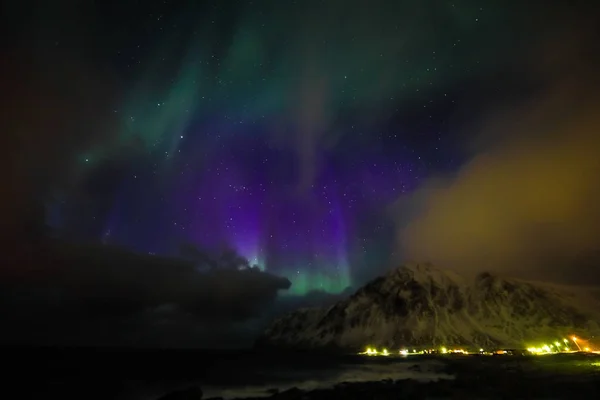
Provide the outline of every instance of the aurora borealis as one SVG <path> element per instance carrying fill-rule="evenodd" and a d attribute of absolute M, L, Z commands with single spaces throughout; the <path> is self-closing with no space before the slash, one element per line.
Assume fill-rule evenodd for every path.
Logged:
<path fill-rule="evenodd" d="M 85 16 L 62 27 L 40 24 L 34 29 L 46 51 L 76 52 L 85 47 L 86 59 L 101 60 L 119 89 L 117 100 L 111 102 L 111 133 L 72 154 L 78 180 L 68 187 L 57 187 L 48 203 L 50 224 L 67 236 L 105 241 L 146 253 L 176 255 L 180 243 L 191 243 L 209 251 L 231 247 L 262 269 L 290 278 L 294 295 L 319 290 L 337 293 L 378 273 L 402 256 L 394 243 L 396 219 L 390 218 L 390 206 L 436 173 L 454 173 L 467 154 L 456 142 L 465 127 L 474 121 L 492 91 L 503 97 L 508 80 L 518 82 L 520 63 L 538 31 L 527 8 L 498 1 L 408 2 L 334 0 L 325 2 L 260 1 L 166 2 L 99 4 L 78 11 Z M 61 16 L 63 9 L 47 7 L 38 12 Z M 86 34 L 69 35 L 69 26 Z"/>

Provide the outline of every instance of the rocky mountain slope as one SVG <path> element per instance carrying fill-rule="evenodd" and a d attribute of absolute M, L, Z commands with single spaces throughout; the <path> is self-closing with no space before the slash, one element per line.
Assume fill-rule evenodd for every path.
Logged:
<path fill-rule="evenodd" d="M 414 264 L 398 268 L 370 282 L 348 298 L 328 308 L 314 308 L 298 310 L 275 320 L 258 340 L 257 345 L 311 348 L 331 347 L 349 349 L 363 349 L 366 345 L 396 348 L 407 346 L 449 346 L 456 345 L 477 347 L 498 346 L 522 348 L 529 343 L 556 339 L 575 334 L 585 338 L 600 337 L 600 298 L 597 291 L 588 288 L 568 287 L 496 277 L 486 273 L 469 280 L 449 271 L 436 268 L 428 264 Z"/>

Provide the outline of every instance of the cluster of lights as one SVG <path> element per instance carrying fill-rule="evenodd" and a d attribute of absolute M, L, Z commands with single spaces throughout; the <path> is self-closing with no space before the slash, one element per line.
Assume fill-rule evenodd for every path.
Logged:
<path fill-rule="evenodd" d="M 561 343 L 559 340 L 551 344 L 543 344 L 537 347 L 531 347 L 527 348 L 528 353 L 536 355 L 551 354 L 565 352 L 572 352 L 569 344 L 572 342 L 577 347 L 578 351 L 593 352 L 589 347 L 581 347 L 580 344 L 581 339 L 573 336 L 569 339 L 564 338 Z M 463 349 L 449 349 L 445 347 L 438 348 L 440 349 L 411 350 L 404 348 L 398 351 L 399 355 L 403 356 L 423 354 L 433 354 L 437 353 L 446 354 L 462 354 L 466 355 L 470 353 Z M 373 347 L 367 347 L 365 351 L 358 354 L 373 356 L 389 356 L 395 354 L 384 348 L 380 351 Z M 512 351 L 500 350 L 496 350 L 494 354 L 512 354 Z M 484 352 L 484 349 L 479 349 L 479 354 L 493 354 Z"/>
<path fill-rule="evenodd" d="M 569 345 L 571 341 L 576 346 L 578 351 L 592 352 L 589 347 L 581 347 L 579 343 L 580 339 L 572 335 L 571 340 L 564 338 L 561 343 L 559 340 L 551 344 L 544 344 L 538 347 L 530 347 L 526 350 L 531 353 L 536 355 L 572 352 L 572 351 Z"/>
<path fill-rule="evenodd" d="M 387 349 L 384 348 L 383 350 L 379 351 L 376 348 L 368 347 L 365 352 L 359 354 L 363 354 L 373 356 L 381 355 L 382 356 L 386 356 L 390 355 L 390 354 Z"/>
<path fill-rule="evenodd" d="M 422 354 L 433 354 L 437 352 L 435 349 L 429 349 L 421 350 L 417 351 L 416 349 L 408 350 L 410 349 L 401 349 L 398 353 L 399 355 L 404 356 Z M 365 351 L 358 354 L 373 356 L 386 356 L 393 355 L 385 348 L 380 351 L 373 347 L 367 347 Z M 448 349 L 444 347 L 439 348 L 439 353 L 446 354 L 469 354 L 468 352 L 462 349 Z"/>

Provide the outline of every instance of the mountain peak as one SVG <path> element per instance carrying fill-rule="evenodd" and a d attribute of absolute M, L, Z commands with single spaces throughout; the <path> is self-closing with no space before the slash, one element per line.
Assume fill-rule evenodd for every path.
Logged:
<path fill-rule="evenodd" d="M 430 263 L 409 263 L 391 270 L 386 274 L 386 278 L 394 280 L 412 279 L 421 283 L 429 283 L 434 282 L 438 284 L 464 284 L 464 280 L 463 277 L 451 270 L 438 268 Z"/>

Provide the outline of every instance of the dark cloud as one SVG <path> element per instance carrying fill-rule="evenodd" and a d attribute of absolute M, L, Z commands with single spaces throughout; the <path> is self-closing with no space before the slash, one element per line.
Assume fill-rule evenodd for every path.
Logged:
<path fill-rule="evenodd" d="M 279 289 L 288 289 L 290 284 L 289 280 L 250 268 L 229 268 L 220 264 L 205 272 L 199 272 L 195 264 L 187 261 L 135 254 L 118 248 L 98 245 L 77 245 L 60 242 L 46 242 L 42 248 L 36 248 L 34 259 L 30 260 L 35 270 L 19 268 L 18 273 L 4 274 L 2 281 L 2 325 L 8 328 L 3 331 L 5 341 L 18 340 L 31 343 L 45 343 L 147 345 L 162 345 L 179 346 L 180 335 L 189 339 L 194 331 L 197 335 L 196 346 L 205 345 L 208 337 L 223 336 L 238 324 L 260 317 L 275 300 Z"/>
<path fill-rule="evenodd" d="M 543 51 L 534 54 L 536 59 L 524 73 L 535 75 L 543 88 L 522 101 L 510 103 L 487 114 L 467 149 L 476 154 L 452 177 L 435 177 L 409 198 L 402 199 L 397 214 L 406 216 L 407 205 L 418 208 L 417 217 L 403 225 L 399 233 L 399 243 L 406 258 L 427 260 L 466 272 L 490 270 L 531 278 L 588 282 L 593 278 L 598 282 L 598 250 L 600 246 L 600 158 L 597 153 L 600 148 L 600 98 L 597 93 L 597 56 L 591 53 L 590 33 L 585 31 L 586 23 L 581 20 L 582 29 L 559 29 L 560 34 L 542 42 Z"/>

